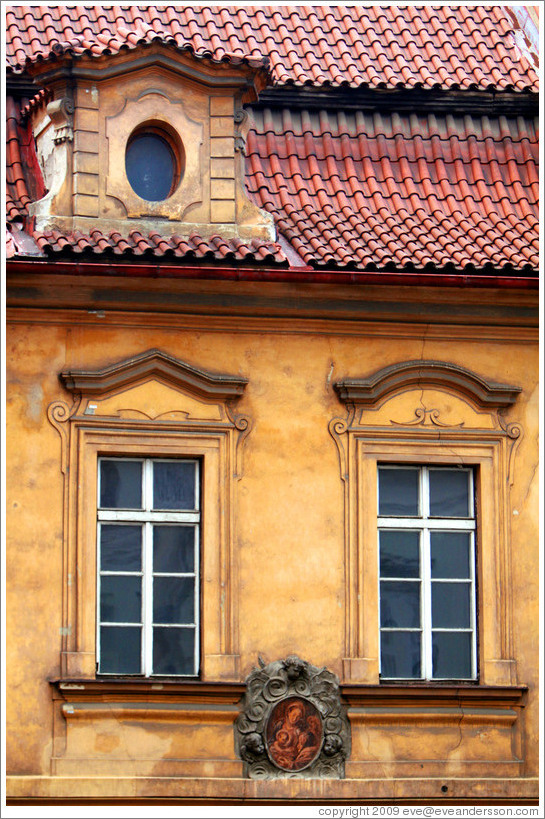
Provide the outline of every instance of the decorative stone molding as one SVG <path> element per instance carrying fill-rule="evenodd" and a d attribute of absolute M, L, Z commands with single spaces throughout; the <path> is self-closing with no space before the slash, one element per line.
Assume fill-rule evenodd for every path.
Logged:
<path fill-rule="evenodd" d="M 72 397 L 72 405 L 59 399 L 48 406 L 48 419 L 61 438 L 61 470 L 64 480 L 63 551 L 63 620 L 61 630 L 61 672 L 63 677 L 72 676 L 93 679 L 95 675 L 96 516 L 97 459 L 99 455 L 135 457 L 177 457 L 199 458 L 203 463 L 202 493 L 204 506 L 202 567 L 204 576 L 202 604 L 202 680 L 239 681 L 238 612 L 236 602 L 236 563 L 233 559 L 235 536 L 235 487 L 242 474 L 242 446 L 251 428 L 250 419 L 234 408 L 248 383 L 245 377 L 206 372 L 159 350 L 152 350 L 95 370 L 64 369 L 58 377 Z"/>
<path fill-rule="evenodd" d="M 344 764 L 350 753 L 351 745 L 350 728 L 345 707 L 342 703 L 337 677 L 324 668 L 318 668 L 292 655 L 283 660 L 273 662 L 266 666 L 260 658 L 260 668 L 251 672 L 246 681 L 247 687 L 241 712 L 235 723 L 235 747 L 244 764 L 244 776 L 253 779 L 310 778 L 340 779 L 344 777 Z"/>
<path fill-rule="evenodd" d="M 345 379 L 333 385 L 341 401 L 373 406 L 400 387 L 406 389 L 417 386 L 438 387 L 444 390 L 458 392 L 472 400 L 479 406 L 485 408 L 505 408 L 511 406 L 516 400 L 521 388 L 489 381 L 458 365 L 434 360 L 413 360 L 392 365 L 379 370 L 370 376 L 359 379 Z"/>
<path fill-rule="evenodd" d="M 73 126 L 74 104 L 73 100 L 68 97 L 63 97 L 49 103 L 46 110 L 54 126 L 54 133 L 53 140 L 55 144 L 60 144 L 64 142 L 73 142 Z"/>
<path fill-rule="evenodd" d="M 515 457 L 523 434 L 521 424 L 506 418 L 521 391 L 519 387 L 491 381 L 457 364 L 432 360 L 401 362 L 381 369 L 366 377 L 342 379 L 333 385 L 346 409 L 346 417 L 330 420 L 329 431 L 337 447 L 344 498 L 345 522 L 345 547 L 344 562 L 348 580 L 345 601 L 345 652 L 343 662 L 343 681 L 373 685 L 379 683 L 377 525 L 377 467 L 379 463 L 416 463 L 472 467 L 475 471 L 479 503 L 479 682 L 488 685 L 511 685 L 517 682 L 514 654 L 513 614 L 510 594 L 497 595 L 497 588 L 509 589 L 512 561 L 510 527 L 511 516 L 510 487 L 513 481 Z"/>

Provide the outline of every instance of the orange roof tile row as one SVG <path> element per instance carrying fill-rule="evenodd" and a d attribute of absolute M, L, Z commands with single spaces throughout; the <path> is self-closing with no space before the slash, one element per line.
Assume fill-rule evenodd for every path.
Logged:
<path fill-rule="evenodd" d="M 138 257 L 149 258 L 159 257 L 165 261 L 172 260 L 185 261 L 266 263 L 270 265 L 287 265 L 287 260 L 279 245 L 269 241 L 253 239 L 246 242 L 236 238 L 226 239 L 216 235 L 206 239 L 195 233 L 186 238 L 161 236 L 156 230 L 145 234 L 136 229 L 130 231 L 126 237 L 115 231 L 105 234 L 98 230 L 93 230 L 87 235 L 77 231 L 63 233 L 57 230 L 43 232 L 33 231 L 32 236 L 38 248 L 45 254 L 83 255 L 87 253 L 96 256 L 134 258 Z"/>
<path fill-rule="evenodd" d="M 532 53 L 521 46 L 521 33 L 515 18 L 506 6 L 244 6 L 240 7 L 176 6 L 127 6 L 19 5 L 8 8 L 6 19 L 6 52 L 10 69 L 21 72 L 29 61 L 52 58 L 65 51 L 102 55 L 158 39 L 181 48 L 190 47 L 196 54 L 207 53 L 214 59 L 269 59 L 274 84 L 353 86 L 526 90 L 537 91 L 538 77 Z"/>
<path fill-rule="evenodd" d="M 255 126 L 247 136 L 247 189 L 258 205 L 272 214 L 280 234 L 293 246 L 307 265 L 382 269 L 388 265 L 414 268 L 455 266 L 461 269 L 471 266 L 478 269 L 511 267 L 528 270 L 538 267 L 538 146 L 534 123 L 500 121 L 490 128 L 487 118 L 381 115 L 322 112 L 315 114 L 265 110 L 253 112 Z"/>

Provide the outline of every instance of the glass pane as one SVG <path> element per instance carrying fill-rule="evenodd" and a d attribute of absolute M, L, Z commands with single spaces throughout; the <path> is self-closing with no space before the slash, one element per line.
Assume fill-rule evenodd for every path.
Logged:
<path fill-rule="evenodd" d="M 462 470 L 443 470 L 430 470 L 429 474 L 430 494 L 430 516 L 447 517 L 469 517 L 469 472 Z"/>
<path fill-rule="evenodd" d="M 380 531 L 380 573 L 382 577 L 420 577 L 419 543 L 419 531 Z"/>
<path fill-rule="evenodd" d="M 100 463 L 100 508 L 117 509 L 142 509 L 141 497 L 142 485 L 142 463 L 137 461 L 103 460 Z"/>
<path fill-rule="evenodd" d="M 153 535 L 154 548 L 153 555 L 153 572 L 164 572 L 189 573 L 194 571 L 195 565 L 195 526 L 153 526 Z"/>
<path fill-rule="evenodd" d="M 194 623 L 194 578 L 164 577 L 155 577 L 153 588 L 153 623 Z"/>
<path fill-rule="evenodd" d="M 138 674 L 141 670 L 141 629 L 137 627 L 100 627 L 100 656 L 99 673 Z"/>
<path fill-rule="evenodd" d="M 420 582 L 401 582 L 381 581 L 380 588 L 381 627 L 388 627 L 420 628 Z"/>
<path fill-rule="evenodd" d="M 195 462 L 173 461 L 171 462 L 154 462 L 154 482 L 153 487 L 154 491 L 153 508 L 165 510 L 192 510 L 196 508 L 195 495 L 195 486 L 196 466 Z"/>
<path fill-rule="evenodd" d="M 433 678 L 462 679 L 471 678 L 471 633 L 441 632 L 433 632 L 432 637 L 432 652 Z"/>
<path fill-rule="evenodd" d="M 421 644 L 421 637 L 419 632 L 381 632 L 381 676 L 385 678 L 421 678 L 421 662 L 420 658 Z"/>
<path fill-rule="evenodd" d="M 391 469 L 379 468 L 379 516 L 399 516 L 404 517 L 415 516 L 419 515 L 419 469 Z"/>
<path fill-rule="evenodd" d="M 155 627 L 153 631 L 153 674 L 177 674 L 196 675 L 194 652 L 195 648 L 195 630 L 186 628 L 165 628 Z"/>
<path fill-rule="evenodd" d="M 141 571 L 141 527 L 134 525 L 118 525 L 100 524 L 100 558 L 102 571 Z"/>
<path fill-rule="evenodd" d="M 175 169 L 175 161 L 174 156 L 166 140 L 155 134 L 151 133 L 138 136 L 129 143 L 126 153 L 126 173 L 132 188 L 140 197 L 148 201 L 160 201 L 165 199 L 170 195 L 173 184 Z"/>
<path fill-rule="evenodd" d="M 100 596 L 100 622 L 133 623 L 141 623 L 141 576 L 106 576 L 102 575 L 101 579 Z"/>
<path fill-rule="evenodd" d="M 432 582 L 432 628 L 470 628 L 470 583 L 464 583 Z"/>
<path fill-rule="evenodd" d="M 431 578 L 470 578 L 470 534 L 466 532 L 431 532 Z"/>

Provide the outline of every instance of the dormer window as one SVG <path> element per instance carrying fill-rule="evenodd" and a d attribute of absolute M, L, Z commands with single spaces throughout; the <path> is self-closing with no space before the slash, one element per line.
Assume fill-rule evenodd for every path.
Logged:
<path fill-rule="evenodd" d="M 147 201 L 161 201 L 169 198 L 177 188 L 183 174 L 183 149 L 180 140 L 175 138 L 161 127 L 148 124 L 135 130 L 128 141 L 125 157 L 125 165 L 127 177 L 133 190 L 138 196 Z"/>

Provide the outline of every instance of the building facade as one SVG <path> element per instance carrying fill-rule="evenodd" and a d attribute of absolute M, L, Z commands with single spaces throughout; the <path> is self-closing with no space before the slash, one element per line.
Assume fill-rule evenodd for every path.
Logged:
<path fill-rule="evenodd" d="M 113 802 L 444 803 L 538 804 L 538 359 L 537 62 L 531 27 L 537 11 L 495 7 L 12 7 L 7 10 L 7 660 L 7 795 L 12 804 Z"/>

